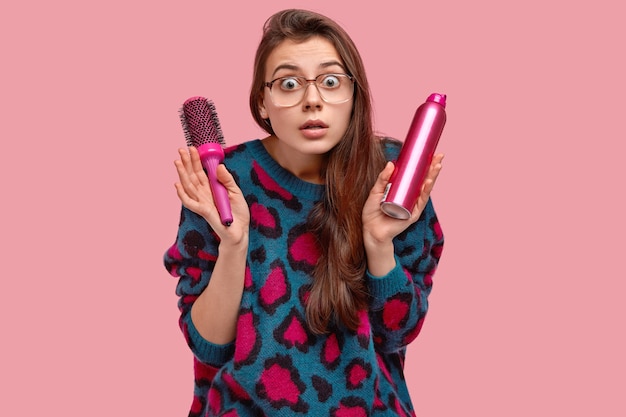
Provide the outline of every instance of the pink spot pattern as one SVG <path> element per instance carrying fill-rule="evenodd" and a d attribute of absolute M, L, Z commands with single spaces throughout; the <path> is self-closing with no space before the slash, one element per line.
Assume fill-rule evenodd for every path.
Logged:
<path fill-rule="evenodd" d="M 256 391 L 259 396 L 269 402 L 275 410 L 280 410 L 287 407 L 295 412 L 306 413 L 310 406 L 300 398 L 306 387 L 306 386 L 300 378 L 298 370 L 293 366 L 291 358 L 289 356 L 277 354 L 275 357 L 266 360 L 264 368 L 256 387 Z"/>
<path fill-rule="evenodd" d="M 287 279 L 287 275 L 284 266 L 280 260 L 276 260 L 271 266 L 271 270 L 264 284 L 259 291 L 259 301 L 264 310 L 270 314 L 274 314 L 278 306 L 288 300 L 291 296 L 290 289 L 290 285 Z"/>

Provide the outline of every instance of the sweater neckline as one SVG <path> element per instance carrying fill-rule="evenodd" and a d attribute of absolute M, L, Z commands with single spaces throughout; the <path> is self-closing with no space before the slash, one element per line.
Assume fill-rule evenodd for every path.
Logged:
<path fill-rule="evenodd" d="M 302 198 L 306 198 L 318 200 L 324 195 L 325 185 L 321 184 L 317 184 L 305 181 L 299 178 L 283 167 L 268 153 L 265 147 L 262 143 L 261 139 L 256 139 L 249 142 L 248 146 L 253 158 L 266 172 L 272 176 L 273 180 L 286 190 L 295 195 Z"/>

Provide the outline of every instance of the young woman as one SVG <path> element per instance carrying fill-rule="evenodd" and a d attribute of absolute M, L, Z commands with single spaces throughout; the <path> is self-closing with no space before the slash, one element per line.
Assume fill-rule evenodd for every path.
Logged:
<path fill-rule="evenodd" d="M 335 22 L 318 14 L 301 10 L 285 10 L 269 18 L 256 55 L 250 101 L 251 114 L 269 136 L 227 148 L 225 163 L 218 168 L 218 177 L 229 192 L 234 221 L 228 228 L 222 225 L 195 148 L 181 149 L 175 165 L 180 179 L 175 188 L 183 206 L 176 243 L 165 253 L 165 266 L 177 278 L 181 328 L 194 355 L 195 393 L 190 416 L 406 416 L 414 413 L 403 373 L 406 346 L 418 335 L 427 310 L 427 299 L 443 245 L 443 237 L 429 196 L 441 167 L 442 154 L 434 158 L 421 196 L 409 220 L 397 220 L 384 215 L 379 206 L 386 185 L 402 143 L 374 135 L 369 87 L 360 55 L 348 35 Z"/>

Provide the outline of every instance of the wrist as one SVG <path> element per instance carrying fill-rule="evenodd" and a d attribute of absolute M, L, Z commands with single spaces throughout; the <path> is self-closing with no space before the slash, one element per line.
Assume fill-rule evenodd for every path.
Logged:
<path fill-rule="evenodd" d="M 393 254 L 394 247 L 393 243 L 393 239 L 379 238 L 366 232 L 363 235 L 363 241 L 366 252 L 380 252 L 389 253 Z"/>
<path fill-rule="evenodd" d="M 249 235 L 245 234 L 236 238 L 222 239 L 219 244 L 219 253 L 227 251 L 231 253 L 240 253 L 247 254 L 248 246 L 248 236 Z"/>
<path fill-rule="evenodd" d="M 396 265 L 395 253 L 393 243 L 392 241 L 384 242 L 372 240 L 365 243 L 365 249 L 367 260 L 368 271 L 371 275 L 380 277 L 388 274 Z"/>

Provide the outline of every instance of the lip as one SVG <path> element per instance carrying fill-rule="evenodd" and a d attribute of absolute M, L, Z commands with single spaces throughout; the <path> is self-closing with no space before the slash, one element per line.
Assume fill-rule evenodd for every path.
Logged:
<path fill-rule="evenodd" d="M 303 135 L 305 137 L 309 139 L 318 139 L 324 136 L 328 130 L 328 126 L 323 122 L 319 120 L 309 120 L 300 126 L 299 128 Z"/>
<path fill-rule="evenodd" d="M 327 126 L 323 121 L 315 119 L 317 120 L 309 120 L 300 126 L 299 129 L 302 130 L 314 128 L 319 128 L 324 129 L 328 128 L 328 124 Z"/>

